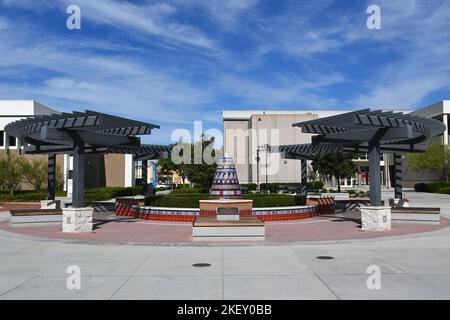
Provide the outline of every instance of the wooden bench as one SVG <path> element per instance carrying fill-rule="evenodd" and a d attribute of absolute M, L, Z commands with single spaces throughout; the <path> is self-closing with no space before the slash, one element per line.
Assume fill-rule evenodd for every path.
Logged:
<path fill-rule="evenodd" d="M 22 210 L 10 210 L 10 225 L 13 227 L 21 227 L 34 226 L 47 225 L 62 224 L 62 210 L 48 209 L 26 209 Z"/>
<path fill-rule="evenodd" d="M 423 223 L 440 224 L 440 208 L 420 207 L 394 207 L 391 209 L 392 221 L 402 222 Z"/>
<path fill-rule="evenodd" d="M 238 240 L 265 240 L 265 226 L 263 221 L 256 217 L 250 216 L 248 217 L 242 217 L 237 221 L 219 221 L 214 217 L 197 217 L 193 223 L 192 234 L 193 240 L 222 241 L 221 240 L 233 241 Z"/>

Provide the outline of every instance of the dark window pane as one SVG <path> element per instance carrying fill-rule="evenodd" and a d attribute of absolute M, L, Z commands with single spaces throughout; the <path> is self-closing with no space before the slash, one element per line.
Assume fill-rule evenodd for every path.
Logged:
<path fill-rule="evenodd" d="M 11 147 L 15 147 L 16 145 L 16 138 L 12 136 L 9 136 L 9 146 Z"/>
<path fill-rule="evenodd" d="M 4 131 L 0 130 L 0 146 L 3 147 L 4 145 Z"/>

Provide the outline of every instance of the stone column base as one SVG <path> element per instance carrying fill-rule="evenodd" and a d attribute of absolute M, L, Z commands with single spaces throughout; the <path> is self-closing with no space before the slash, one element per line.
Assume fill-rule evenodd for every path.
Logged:
<path fill-rule="evenodd" d="M 68 232 L 72 233 L 81 232 L 91 232 L 93 229 L 93 208 L 89 207 L 82 208 L 63 208 L 63 232 Z"/>
<path fill-rule="evenodd" d="M 391 208 L 382 206 L 361 206 L 360 210 L 361 212 L 361 216 L 362 230 L 371 231 L 384 231 L 391 230 Z"/>
<path fill-rule="evenodd" d="M 57 210 L 61 208 L 61 200 L 42 200 L 40 201 L 41 207 L 41 209 L 57 209 Z"/>

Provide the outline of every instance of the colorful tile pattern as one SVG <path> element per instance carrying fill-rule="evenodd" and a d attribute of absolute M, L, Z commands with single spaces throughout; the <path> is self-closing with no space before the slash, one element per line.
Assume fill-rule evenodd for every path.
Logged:
<path fill-rule="evenodd" d="M 233 199 L 241 197 L 241 192 L 240 188 L 237 174 L 233 159 L 230 157 L 223 157 L 217 162 L 217 166 L 215 174 L 210 193 L 210 197 L 216 199 Z"/>
<path fill-rule="evenodd" d="M 122 207 L 116 207 L 116 215 L 138 216 L 141 219 L 147 220 L 173 222 L 193 222 L 198 216 L 204 216 L 215 217 L 217 212 L 211 211 L 201 211 L 198 209 L 167 208 L 129 206 L 125 212 Z M 275 208 L 271 209 L 254 209 L 251 211 L 245 211 L 240 213 L 241 216 L 255 216 L 266 222 L 275 221 L 281 221 L 303 219 L 326 214 L 334 214 L 334 206 L 297 206 L 299 207 L 279 209 Z"/>

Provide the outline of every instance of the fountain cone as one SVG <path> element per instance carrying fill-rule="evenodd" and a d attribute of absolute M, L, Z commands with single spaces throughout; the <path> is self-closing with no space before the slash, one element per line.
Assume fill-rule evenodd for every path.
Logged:
<path fill-rule="evenodd" d="M 200 212 L 200 217 L 195 220 L 193 224 L 193 239 L 198 240 L 260 240 L 264 239 L 265 233 L 264 222 L 252 215 L 253 200 L 241 199 L 242 194 L 239 185 L 238 177 L 232 157 L 223 157 L 217 162 L 217 166 L 210 192 L 210 200 L 199 200 Z"/>

